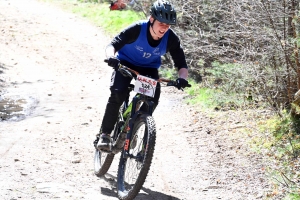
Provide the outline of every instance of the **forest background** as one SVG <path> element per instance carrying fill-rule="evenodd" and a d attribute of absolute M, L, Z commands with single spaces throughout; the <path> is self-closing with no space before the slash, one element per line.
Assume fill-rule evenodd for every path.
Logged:
<path fill-rule="evenodd" d="M 277 196 L 276 191 L 288 199 L 300 199 L 300 113 L 299 109 L 300 69 L 300 59 L 299 55 L 300 39 L 299 33 L 300 29 L 300 0 L 217 0 L 213 1 L 203 0 L 177 0 L 172 2 L 175 6 L 177 13 L 177 26 L 171 26 L 181 39 L 189 67 L 190 77 L 193 87 L 188 90 L 190 97 L 189 103 L 197 104 L 202 109 L 211 109 L 221 112 L 225 110 L 249 110 L 256 111 L 264 109 L 272 111 L 272 115 L 267 119 L 258 123 L 261 135 L 255 135 L 249 142 L 257 153 L 261 153 L 270 158 L 269 171 L 274 181 L 274 196 Z M 101 0 L 67 0 L 62 4 L 70 10 L 79 13 L 85 17 L 91 18 L 106 30 L 108 34 L 113 35 L 137 19 L 145 19 L 149 14 L 149 9 L 153 1 L 149 0 L 141 0 L 127 1 L 127 7 L 119 11 L 108 11 L 111 1 Z M 168 54 L 164 59 L 164 76 L 176 76 L 172 72 L 172 60 Z"/>

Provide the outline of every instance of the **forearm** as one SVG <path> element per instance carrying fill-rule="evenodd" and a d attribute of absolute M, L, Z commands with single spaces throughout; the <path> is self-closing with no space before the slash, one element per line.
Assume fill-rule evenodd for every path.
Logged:
<path fill-rule="evenodd" d="M 116 54 L 115 49 L 110 43 L 106 48 L 105 50 L 106 54 L 106 58 L 112 57 L 115 56 L 115 52 Z"/>
<path fill-rule="evenodd" d="M 188 70 L 185 68 L 181 68 L 178 72 L 178 77 L 180 78 L 187 79 L 188 75 Z"/>

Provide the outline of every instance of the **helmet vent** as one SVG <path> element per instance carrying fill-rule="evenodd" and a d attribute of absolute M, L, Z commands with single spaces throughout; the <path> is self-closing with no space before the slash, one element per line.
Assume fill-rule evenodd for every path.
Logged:
<path fill-rule="evenodd" d="M 165 19 L 167 19 L 168 21 L 169 17 L 168 19 L 168 15 L 169 14 L 165 13 Z"/>
<path fill-rule="evenodd" d="M 162 0 L 157 0 L 157 1 L 153 3 L 150 10 L 150 14 L 156 19 L 161 22 L 172 25 L 176 25 L 176 12 L 174 8 L 169 2 L 170 1 Z"/>

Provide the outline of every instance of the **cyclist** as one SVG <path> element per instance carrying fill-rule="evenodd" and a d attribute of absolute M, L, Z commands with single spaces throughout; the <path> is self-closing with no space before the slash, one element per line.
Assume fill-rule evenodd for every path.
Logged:
<path fill-rule="evenodd" d="M 126 97 L 127 93 L 127 89 L 131 81 L 131 78 L 125 77 L 117 70 L 120 63 L 138 72 L 142 75 L 157 79 L 159 78 L 158 69 L 161 64 L 161 57 L 169 51 L 175 66 L 178 70 L 178 79 L 176 80 L 178 89 L 185 88 L 188 84 L 187 78 L 188 74 L 188 69 L 184 53 L 178 37 L 170 27 L 172 25 L 176 25 L 176 12 L 173 6 L 167 0 L 158 0 L 151 5 L 149 19 L 136 22 L 119 33 L 106 48 L 106 56 L 108 59 L 108 65 L 115 69 L 112 75 L 110 87 L 111 93 L 107 103 L 104 116 L 102 121 L 102 125 L 98 137 L 100 137 L 97 145 L 97 149 L 105 151 L 110 151 L 111 145 L 111 141 L 110 134 L 117 119 L 119 109 Z M 156 89 L 153 101 L 157 107 L 160 94 L 160 89 L 159 85 Z"/>

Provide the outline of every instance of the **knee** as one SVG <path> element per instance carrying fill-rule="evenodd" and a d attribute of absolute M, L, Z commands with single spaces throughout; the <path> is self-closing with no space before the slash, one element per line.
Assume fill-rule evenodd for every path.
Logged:
<path fill-rule="evenodd" d="M 112 103 L 117 105 L 121 105 L 124 101 L 126 96 L 126 93 L 112 90 L 111 93 L 110 98 L 109 96 L 109 101 L 107 102 Z"/>
<path fill-rule="evenodd" d="M 156 89 L 155 96 L 154 94 L 153 102 L 157 105 L 158 105 L 161 91 L 160 90 L 160 84 Z"/>

